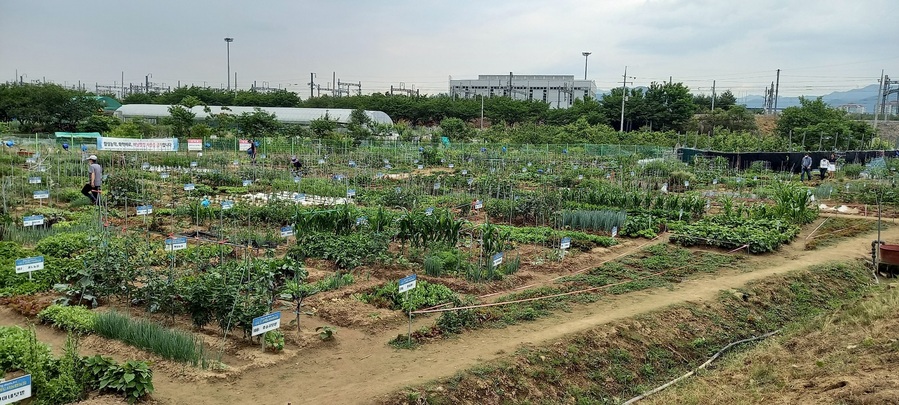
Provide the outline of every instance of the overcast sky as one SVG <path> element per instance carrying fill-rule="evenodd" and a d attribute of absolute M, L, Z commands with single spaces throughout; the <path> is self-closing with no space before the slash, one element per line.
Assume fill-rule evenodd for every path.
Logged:
<path fill-rule="evenodd" d="M 588 76 L 601 90 L 619 86 L 625 65 L 637 86 L 671 78 L 686 84 L 695 92 L 709 93 L 714 79 L 719 92 L 730 88 L 738 97 L 759 93 L 775 79 L 776 69 L 781 68 L 780 95 L 817 95 L 875 84 L 882 70 L 899 78 L 899 48 L 896 44 L 895 0 L 489 0 L 272 0 L 240 1 L 217 0 L 143 1 L 0 0 L 0 81 L 13 81 L 17 72 L 27 80 L 46 80 L 61 83 L 113 84 L 120 81 L 123 70 L 126 83 L 143 83 L 147 74 L 155 83 L 224 86 L 226 78 L 226 37 L 231 37 L 231 73 L 238 72 L 238 87 L 247 88 L 252 84 L 286 87 L 307 98 L 310 73 L 315 71 L 317 83 L 331 82 L 333 71 L 341 81 L 361 82 L 363 92 L 385 91 L 392 85 L 418 88 L 426 94 L 447 93 L 449 79 L 474 79 L 480 74 L 567 74 L 583 79 L 585 58 L 580 53 L 589 51 Z"/>

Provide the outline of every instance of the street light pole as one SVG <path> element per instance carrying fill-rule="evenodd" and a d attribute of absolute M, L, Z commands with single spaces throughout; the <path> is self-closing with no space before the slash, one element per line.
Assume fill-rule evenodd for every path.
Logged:
<path fill-rule="evenodd" d="M 230 90 L 230 43 L 234 41 L 234 38 L 230 37 L 225 37 L 224 40 L 226 42 L 227 52 L 227 89 Z"/>
<path fill-rule="evenodd" d="M 591 52 L 582 52 L 582 54 L 585 58 L 585 69 L 584 80 L 587 80 L 587 60 L 589 55 L 591 55 Z"/>

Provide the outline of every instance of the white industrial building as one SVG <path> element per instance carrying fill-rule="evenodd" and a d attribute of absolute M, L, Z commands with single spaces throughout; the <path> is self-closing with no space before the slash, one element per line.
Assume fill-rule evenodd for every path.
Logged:
<path fill-rule="evenodd" d="M 593 81 L 575 79 L 574 75 L 511 75 L 479 75 L 477 79 L 450 80 L 450 95 L 459 98 L 469 98 L 503 96 L 512 98 L 516 100 L 534 100 L 546 102 L 553 108 L 569 108 L 575 99 L 582 99 L 586 97 L 595 97 L 597 88 Z"/>
<path fill-rule="evenodd" d="M 189 109 L 195 115 L 195 119 L 202 120 L 212 115 L 227 114 L 238 116 L 244 113 L 252 113 L 257 109 L 267 113 L 274 114 L 277 121 L 284 123 L 309 125 L 312 121 L 327 116 L 332 120 L 342 124 L 349 123 L 352 109 L 296 108 L 275 107 L 217 106 L 208 106 L 209 110 L 208 114 L 205 106 L 196 106 Z M 126 104 L 115 110 L 114 116 L 125 121 L 136 118 L 143 119 L 156 124 L 159 119 L 171 117 L 169 111 L 170 105 L 146 104 Z M 386 113 L 379 111 L 365 111 L 366 115 L 375 123 L 382 124 L 393 124 L 392 120 Z"/>

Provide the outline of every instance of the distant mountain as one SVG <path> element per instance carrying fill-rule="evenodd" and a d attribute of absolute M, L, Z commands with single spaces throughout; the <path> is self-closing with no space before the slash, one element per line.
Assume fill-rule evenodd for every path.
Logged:
<path fill-rule="evenodd" d="M 879 87 L 876 83 L 861 88 L 844 91 L 838 91 L 829 93 L 821 96 L 823 100 L 831 106 L 836 107 L 845 104 L 860 104 L 866 106 L 866 111 L 870 113 L 874 111 Z M 758 95 L 749 95 L 738 99 L 738 103 L 743 104 L 750 108 L 762 108 L 764 105 L 764 96 Z M 799 97 L 779 97 L 777 104 L 778 109 L 794 106 L 800 106 Z M 806 98 L 817 98 L 819 95 L 807 95 Z"/>
<path fill-rule="evenodd" d="M 836 107 L 845 104 L 860 104 L 865 106 L 866 112 L 871 113 L 874 111 L 877 100 L 878 88 L 878 84 L 872 84 L 864 87 L 845 91 L 836 91 L 821 96 L 823 100 L 831 106 Z M 758 95 L 748 95 L 737 99 L 737 104 L 742 104 L 749 108 L 763 108 L 764 104 L 764 96 Z M 779 96 L 777 104 L 778 109 L 794 106 L 800 106 L 799 97 L 789 97 Z M 604 94 L 609 94 L 610 90 L 598 90 L 596 96 L 599 100 Z M 806 95 L 805 98 L 817 98 L 819 95 Z M 637 86 L 645 91 L 646 87 Z"/>

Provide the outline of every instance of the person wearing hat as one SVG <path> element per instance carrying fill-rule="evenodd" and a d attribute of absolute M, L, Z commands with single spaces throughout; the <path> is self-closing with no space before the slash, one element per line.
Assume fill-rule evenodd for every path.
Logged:
<path fill-rule="evenodd" d="M 92 204 L 99 204 L 99 198 L 102 182 L 103 169 L 97 162 L 97 157 L 93 155 L 88 156 L 89 167 L 88 171 L 89 175 L 89 181 L 82 189 L 82 194 L 86 196 L 91 200 Z"/>
<path fill-rule="evenodd" d="M 292 169 L 292 173 L 296 178 L 296 176 L 300 176 L 302 172 L 302 163 L 296 156 L 292 156 L 291 161 Z"/>

